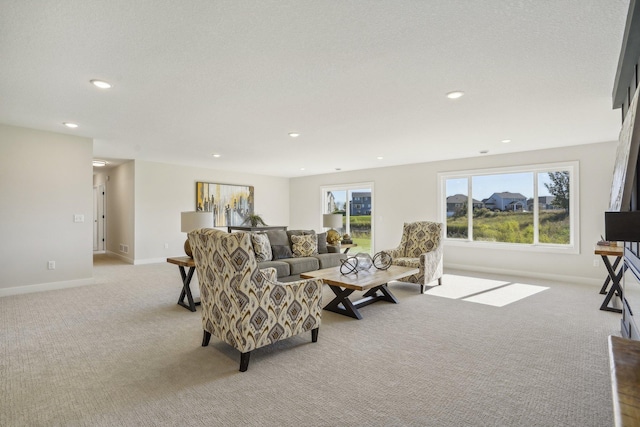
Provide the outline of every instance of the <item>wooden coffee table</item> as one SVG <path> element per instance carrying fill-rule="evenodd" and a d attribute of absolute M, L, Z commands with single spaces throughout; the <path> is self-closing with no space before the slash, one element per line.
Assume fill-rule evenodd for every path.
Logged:
<path fill-rule="evenodd" d="M 386 301 L 394 303 L 399 302 L 387 287 L 387 282 L 419 273 L 419 269 L 392 265 L 388 270 L 379 270 L 374 267 L 370 269 L 346 275 L 341 274 L 339 267 L 324 269 L 300 274 L 301 278 L 319 278 L 329 285 L 336 297 L 323 308 L 323 309 L 358 319 L 362 319 L 359 309 L 363 307 L 378 301 Z M 354 291 L 367 291 L 360 300 L 352 301 L 348 298 Z"/>

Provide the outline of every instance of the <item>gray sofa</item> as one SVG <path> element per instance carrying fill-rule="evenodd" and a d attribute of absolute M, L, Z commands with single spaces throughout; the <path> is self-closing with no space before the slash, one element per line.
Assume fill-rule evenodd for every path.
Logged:
<path fill-rule="evenodd" d="M 291 236 L 315 235 L 315 230 L 269 230 L 261 234 L 265 234 L 268 238 L 271 251 L 271 258 L 258 262 L 258 268 L 263 268 L 272 267 L 276 269 L 278 280 L 284 282 L 299 280 L 301 273 L 312 271 L 325 268 L 336 267 L 341 265 L 340 260 L 348 258 L 346 254 L 340 253 L 339 247 L 327 245 L 326 240 L 326 233 L 321 233 L 317 234 L 317 244 L 315 252 L 309 256 L 295 256 L 294 251 L 294 247 Z M 254 250 L 259 251 L 254 241 Z"/>

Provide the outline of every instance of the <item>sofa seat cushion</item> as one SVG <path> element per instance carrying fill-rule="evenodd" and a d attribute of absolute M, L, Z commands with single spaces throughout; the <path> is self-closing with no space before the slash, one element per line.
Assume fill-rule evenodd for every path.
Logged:
<path fill-rule="evenodd" d="M 290 268 L 290 275 L 294 275 L 311 271 L 319 270 L 319 262 L 317 258 L 313 257 L 299 257 L 295 258 L 291 258 L 281 260 L 289 264 Z"/>
<path fill-rule="evenodd" d="M 280 261 L 266 261 L 258 263 L 258 268 L 261 269 L 271 267 L 276 269 L 277 276 L 278 278 L 283 277 L 289 276 L 291 273 L 290 269 L 290 265 L 286 262 Z"/>
<path fill-rule="evenodd" d="M 328 268 L 337 267 L 341 265 L 340 261 L 347 258 L 347 255 L 342 253 L 327 253 L 323 254 L 316 254 L 312 256 L 317 258 L 319 262 L 319 268 L 321 269 Z"/>

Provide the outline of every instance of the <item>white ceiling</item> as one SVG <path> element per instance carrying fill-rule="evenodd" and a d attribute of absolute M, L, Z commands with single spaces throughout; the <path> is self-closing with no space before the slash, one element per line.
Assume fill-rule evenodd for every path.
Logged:
<path fill-rule="evenodd" d="M 94 138 L 95 158 L 144 160 L 289 177 L 447 159 L 479 156 L 482 149 L 494 154 L 616 140 L 620 129 L 620 110 L 612 110 L 611 96 L 629 0 L 421 0 L 145 0 L 0 0 L 0 122 L 9 124 Z M 88 80 L 103 79 L 114 85 L 111 90 L 98 90 Z M 455 102 L 445 97 L 446 92 L 462 90 L 467 94 Z M 80 124 L 75 131 L 61 126 L 66 120 Z M 287 136 L 292 130 L 302 134 L 297 140 Z"/>

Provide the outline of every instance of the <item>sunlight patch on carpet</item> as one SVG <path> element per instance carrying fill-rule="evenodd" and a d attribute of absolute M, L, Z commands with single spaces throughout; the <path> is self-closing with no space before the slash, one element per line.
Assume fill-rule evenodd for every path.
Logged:
<path fill-rule="evenodd" d="M 550 288 L 540 286 L 515 283 L 507 286 L 496 289 L 469 297 L 462 300 L 472 302 L 490 305 L 498 307 L 502 307 L 509 304 Z"/>
<path fill-rule="evenodd" d="M 464 301 L 478 303 L 498 307 L 502 307 L 550 288 L 541 286 L 478 278 L 445 274 L 442 279 L 443 284 L 440 286 L 435 286 L 427 290 L 425 294 L 453 299 L 460 299 Z"/>
<path fill-rule="evenodd" d="M 459 299 L 492 289 L 506 285 L 510 282 L 494 280 L 445 274 L 442 279 L 442 285 L 433 287 L 425 292 L 426 294 L 454 299 Z"/>

